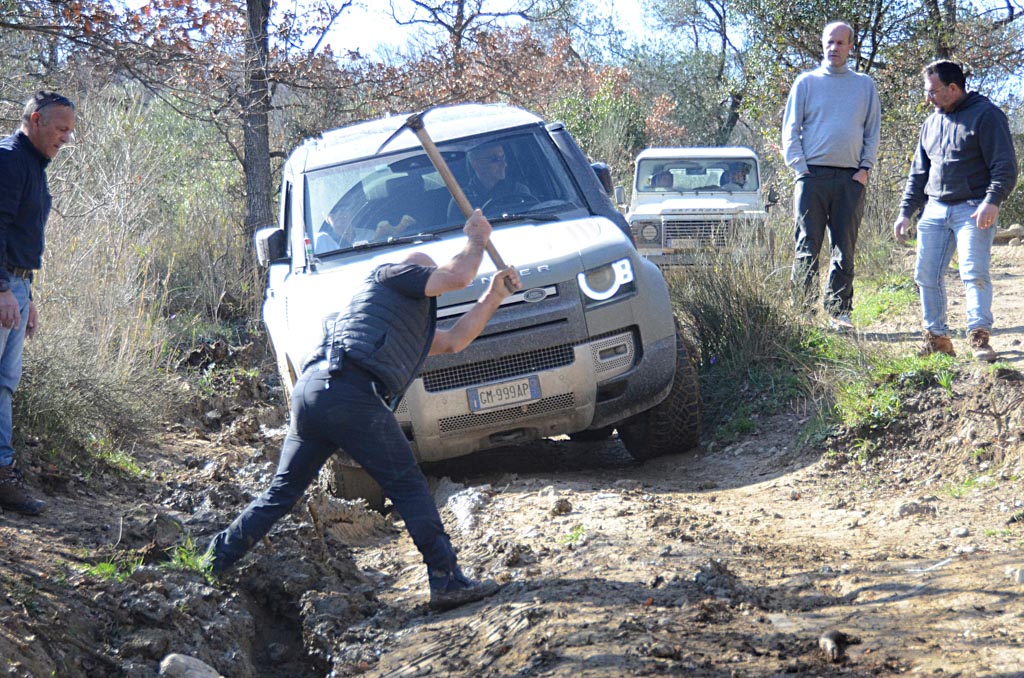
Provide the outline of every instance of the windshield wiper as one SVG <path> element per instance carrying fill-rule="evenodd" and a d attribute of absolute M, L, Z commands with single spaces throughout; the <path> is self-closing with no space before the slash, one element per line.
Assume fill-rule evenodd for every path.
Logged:
<path fill-rule="evenodd" d="M 491 224 L 507 223 L 508 222 L 530 220 L 544 222 L 550 222 L 559 221 L 559 217 L 551 213 L 536 213 L 524 212 L 522 213 L 504 213 L 498 216 L 492 217 L 487 217 Z"/>
<path fill-rule="evenodd" d="M 395 237 L 392 237 L 382 241 L 376 241 L 362 242 L 354 244 L 350 247 L 340 251 L 358 251 L 383 247 L 420 242 L 441 240 L 441 239 L 436 233 L 418 233 L 418 234 Z"/>

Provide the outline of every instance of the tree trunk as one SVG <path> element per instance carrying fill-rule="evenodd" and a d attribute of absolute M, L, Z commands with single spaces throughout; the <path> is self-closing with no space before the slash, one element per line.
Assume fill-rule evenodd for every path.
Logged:
<path fill-rule="evenodd" d="M 269 137 L 270 92 L 268 82 L 267 67 L 269 51 L 268 27 L 272 0 L 247 0 L 247 32 L 245 46 L 245 90 L 242 115 L 244 150 L 243 166 L 246 188 L 246 204 L 245 227 L 248 237 L 259 227 L 271 224 L 275 219 L 272 204 L 272 190 Z"/>
<path fill-rule="evenodd" d="M 955 12 L 950 16 L 944 16 L 938 0 L 924 0 L 923 5 L 929 19 L 929 28 L 933 38 L 934 56 L 938 59 L 951 59 L 952 50 L 947 38 L 955 28 L 956 20 Z M 943 5 L 949 12 L 949 3 L 944 1 Z"/>
<path fill-rule="evenodd" d="M 742 103 L 744 94 L 732 91 L 729 97 L 729 104 L 727 113 L 725 119 L 720 127 L 716 136 L 716 145 L 721 146 L 726 146 L 730 145 L 730 141 L 734 130 L 739 121 L 740 113 L 740 107 Z"/>

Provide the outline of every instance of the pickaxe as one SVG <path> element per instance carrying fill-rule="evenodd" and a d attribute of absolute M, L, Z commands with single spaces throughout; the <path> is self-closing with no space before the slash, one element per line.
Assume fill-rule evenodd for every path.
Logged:
<path fill-rule="evenodd" d="M 406 122 L 391 135 L 385 141 L 378 149 L 378 153 L 406 128 L 410 129 L 415 133 L 432 164 L 438 172 L 462 213 L 468 219 L 473 213 L 473 208 L 454 175 L 433 141 L 425 129 L 422 120 L 423 113 L 414 113 L 407 118 Z M 505 269 L 506 265 L 498 252 L 489 239 L 485 249 L 498 271 Z M 512 287 L 512 283 L 506 278 L 505 282 L 510 291 L 515 291 Z"/>

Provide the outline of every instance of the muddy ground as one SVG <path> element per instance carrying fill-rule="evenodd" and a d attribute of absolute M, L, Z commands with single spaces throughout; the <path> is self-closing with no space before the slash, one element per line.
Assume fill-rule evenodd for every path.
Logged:
<path fill-rule="evenodd" d="M 615 437 L 595 444 L 551 439 L 521 448 L 494 451 L 427 468 L 462 563 L 478 575 L 494 577 L 504 585 L 496 597 L 442 614 L 428 611 L 425 571 L 395 515 L 382 516 L 317 489 L 229 576 L 218 582 L 165 567 L 170 553 L 188 537 L 202 547 L 270 478 L 283 429 L 285 410 L 261 382 L 251 384 L 245 403 L 201 403 L 196 421 L 170 423 L 157 442 L 135 450 L 145 476 L 126 476 L 98 466 L 90 470 L 55 468 L 27 448 L 28 476 L 50 505 L 42 518 L 0 515 L 0 676 L 154 676 L 170 653 L 195 656 L 225 676 L 625 676 L 659 674 L 695 676 L 885 676 L 905 673 L 952 676 L 1024 676 L 1024 423 L 1020 410 L 1024 392 L 1024 312 L 1018 291 L 1024 272 L 1021 249 L 996 248 L 997 331 L 992 341 L 1011 369 L 995 371 L 962 361 L 951 389 L 925 383 L 907 400 L 900 420 L 880 430 L 807 437 L 809 406 L 758 421 L 756 431 L 727 445 L 709 435 L 697 452 L 636 464 Z M 911 351 L 918 335 L 915 317 L 861 329 L 860 339 Z M 951 278 L 953 322 L 962 322 L 962 294 Z"/>

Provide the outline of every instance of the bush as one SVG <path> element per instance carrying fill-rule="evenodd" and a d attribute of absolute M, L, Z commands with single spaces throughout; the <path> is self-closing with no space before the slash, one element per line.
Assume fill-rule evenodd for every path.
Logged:
<path fill-rule="evenodd" d="M 734 252 L 710 252 L 699 265 L 673 268 L 666 272 L 675 310 L 686 332 L 700 349 L 701 384 L 708 430 L 719 429 L 719 436 L 728 439 L 749 430 L 751 421 L 761 414 L 770 414 L 793 406 L 797 400 L 817 412 L 821 424 L 845 423 L 851 400 L 851 384 L 861 383 L 882 357 L 882 353 L 859 342 L 855 336 L 840 335 L 826 329 L 819 309 L 805 311 L 804 300 L 795 298 L 790 280 L 792 254 L 789 245 L 789 215 L 777 209 L 760 233 L 752 232 L 738 242 Z M 738 406 L 738 394 L 742 393 L 743 408 Z"/>
<path fill-rule="evenodd" d="M 238 280 L 248 242 L 231 233 L 237 208 L 225 188 L 235 166 L 213 158 L 228 155 L 203 136 L 197 125 L 174 117 L 164 105 L 131 88 L 111 87 L 93 91 L 78 100 L 77 141 L 58 156 L 48 172 L 55 205 L 48 224 L 45 263 L 33 290 L 40 317 L 40 333 L 25 345 L 25 376 L 15 400 L 18 433 L 34 433 L 56 448 L 86 448 L 89 439 L 122 440 L 146 430 L 180 404 L 183 392 L 170 369 L 175 365 L 177 340 L 168 321 L 173 311 L 216 315 L 225 296 L 244 289 Z"/>
<path fill-rule="evenodd" d="M 712 424 L 718 423 L 735 408 L 737 390 L 751 391 L 766 399 L 764 406 L 771 409 L 809 392 L 808 374 L 812 363 L 802 346 L 805 330 L 797 304 L 793 302 L 790 282 L 791 256 L 774 229 L 782 227 L 782 219 L 778 218 L 759 234 L 753 233 L 732 252 L 711 252 L 697 265 L 670 269 L 666 273 L 675 309 L 684 328 L 698 348 L 702 367 L 702 391 L 705 401 L 705 411 Z"/>

